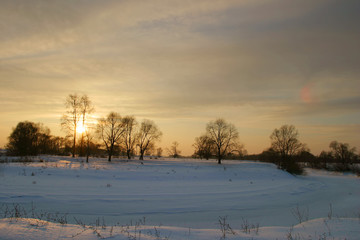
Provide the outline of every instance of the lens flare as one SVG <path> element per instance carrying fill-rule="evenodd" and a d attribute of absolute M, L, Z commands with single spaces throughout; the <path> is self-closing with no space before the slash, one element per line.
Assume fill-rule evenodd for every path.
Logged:
<path fill-rule="evenodd" d="M 306 103 L 310 103 L 313 102 L 313 97 L 311 91 L 311 85 L 307 85 L 305 86 L 301 89 L 300 96 L 302 101 Z"/>

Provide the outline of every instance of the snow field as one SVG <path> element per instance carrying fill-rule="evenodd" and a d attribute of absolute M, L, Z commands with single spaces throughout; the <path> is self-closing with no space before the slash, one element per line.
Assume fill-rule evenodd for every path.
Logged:
<path fill-rule="evenodd" d="M 170 239 L 217 239 L 221 237 L 218 217 L 225 217 L 236 235 L 227 234 L 227 238 L 240 239 L 274 239 L 287 236 L 293 225 L 293 235 L 305 240 L 308 235 L 317 240 L 323 234 L 341 239 L 360 239 L 351 237 L 359 236 L 360 192 L 359 178 L 351 175 L 336 176 L 323 172 L 308 170 L 308 175 L 296 177 L 279 170 L 272 164 L 252 162 L 224 161 L 224 165 L 218 165 L 213 161 L 205 161 L 189 159 L 160 159 L 145 160 L 142 165 L 138 160 L 125 161 L 120 159 L 110 163 L 103 159 L 91 159 L 89 164 L 81 162 L 81 160 L 64 157 L 41 156 L 45 162 L 0 164 L 0 204 L 20 204 L 28 208 L 32 203 L 42 212 L 66 214 L 69 224 L 46 223 L 43 228 L 46 233 L 52 232 L 50 225 L 55 229 L 68 229 L 70 238 L 83 227 L 75 225 L 75 218 L 88 225 L 100 218 L 105 220 L 108 229 L 102 233 L 109 237 L 109 228 L 114 225 L 113 234 L 118 239 L 128 239 L 121 226 L 145 217 L 146 224 L 141 225 L 143 235 L 140 239 L 146 239 L 145 232 L 152 232 L 148 239 L 156 238 L 154 226 L 163 233 L 163 239 L 171 233 Z M 18 233 L 32 229 L 31 237 L 37 235 L 40 230 L 27 222 L 32 220 L 25 219 L 15 222 L 3 218 L 0 225 L 2 239 L 12 239 L 11 229 Z M 99 237 L 90 229 L 75 237 L 82 239 L 90 239 Z M 242 231 L 244 221 L 259 228 L 258 234 L 254 230 L 249 234 Z M 4 233 L 3 229 L 9 229 L 9 234 Z M 299 224 L 299 217 L 304 222 Z M 332 218 L 328 217 L 330 210 Z"/>

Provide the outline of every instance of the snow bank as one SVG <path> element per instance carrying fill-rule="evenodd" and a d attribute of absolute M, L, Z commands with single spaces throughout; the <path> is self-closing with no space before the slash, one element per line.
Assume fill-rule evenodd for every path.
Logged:
<path fill-rule="evenodd" d="M 250 229 L 245 231 L 244 229 L 234 229 L 223 234 L 220 229 L 196 229 L 175 227 L 161 226 L 126 225 L 122 226 L 83 226 L 68 224 L 63 225 L 34 219 L 0 219 L 0 239 L 9 240 L 23 240 L 70 239 L 112 239 L 116 240 L 141 239 L 171 239 L 175 240 L 186 239 L 206 240 L 213 239 L 220 239 L 225 236 L 225 239 L 231 239 L 246 240 L 251 239 L 255 240 L 288 239 L 329 239 L 338 240 L 342 239 L 353 240 L 358 240 L 360 235 L 360 223 L 359 219 L 346 219 L 342 218 L 328 219 L 316 219 L 291 227 L 262 227 L 258 229 Z"/>

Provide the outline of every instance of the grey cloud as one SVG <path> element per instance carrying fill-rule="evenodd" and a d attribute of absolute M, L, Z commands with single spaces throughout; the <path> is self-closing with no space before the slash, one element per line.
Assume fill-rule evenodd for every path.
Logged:
<path fill-rule="evenodd" d="M 360 53 L 357 44 L 359 37 L 354 30 L 358 3 L 353 1 L 345 2 L 325 1 L 311 2 L 296 1 L 291 4 L 286 1 L 267 1 L 263 3 L 248 1 L 243 5 L 237 1 L 214 1 L 212 5 L 205 1 L 190 2 L 176 1 L 177 7 L 168 2 L 159 1 L 144 4 L 140 1 L 80 1 L 75 3 L 71 1 L 19 1 L 15 4 L 7 0 L 1 16 L 15 28 L 7 27 L 3 29 L 7 34 L 1 48 L 4 54 L 0 56 L 9 66 L 16 66 L 17 70 L 7 70 L 9 79 L 18 78 L 13 83 L 13 87 L 30 80 L 33 86 L 37 86 L 44 82 L 51 86 L 50 90 L 62 90 L 66 96 L 70 89 L 67 84 L 86 92 L 100 91 L 104 94 L 118 94 L 133 101 L 139 105 L 146 99 L 146 107 L 187 109 L 203 107 L 209 108 L 217 106 L 252 104 L 257 105 L 281 105 L 285 102 L 294 104 L 298 99 L 298 94 L 302 86 L 309 82 L 326 83 L 327 80 L 318 77 L 319 73 L 330 75 L 348 74 L 351 82 L 359 76 L 358 64 Z M 343 87 L 347 89 L 354 86 L 345 83 Z M 5 54 L 13 59 L 2 58 Z M 16 47 L 26 42 L 25 47 Z"/>

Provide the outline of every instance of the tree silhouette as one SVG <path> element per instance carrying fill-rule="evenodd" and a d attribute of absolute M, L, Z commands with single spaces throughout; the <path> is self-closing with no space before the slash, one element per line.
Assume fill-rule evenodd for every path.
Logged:
<path fill-rule="evenodd" d="M 88 115 L 94 111 L 94 108 L 88 96 L 86 95 L 80 96 L 76 94 L 69 94 L 65 101 L 65 105 L 67 109 L 66 113 L 62 116 L 61 121 L 61 125 L 64 130 L 68 132 L 71 137 L 72 135 L 73 141 L 72 157 L 75 157 L 76 152 L 77 130 L 80 122 L 85 130 L 88 119 Z M 80 156 L 84 156 L 85 131 L 84 129 L 81 133 L 80 144 Z"/>
<path fill-rule="evenodd" d="M 156 153 L 157 157 L 162 157 L 163 149 L 160 147 L 156 149 Z"/>
<path fill-rule="evenodd" d="M 300 151 L 304 148 L 304 144 L 301 143 L 298 138 L 299 134 L 295 127 L 292 125 L 283 125 L 278 129 L 274 129 L 274 130 L 270 137 L 271 141 L 271 147 L 280 154 L 282 158 L 286 159 L 294 155 Z"/>
<path fill-rule="evenodd" d="M 50 133 L 50 129 L 47 127 L 46 127 L 41 123 L 37 123 L 36 126 L 38 127 L 37 140 L 37 152 L 40 154 L 44 154 L 51 153 L 52 150 L 51 147 L 53 139 Z"/>
<path fill-rule="evenodd" d="M 153 147 L 155 142 L 161 139 L 162 133 L 158 128 L 153 121 L 145 119 L 141 124 L 140 127 L 137 139 L 137 145 L 139 148 L 140 155 L 139 160 L 143 160 L 144 153 L 151 147 Z"/>
<path fill-rule="evenodd" d="M 293 173 L 298 174 L 302 172 L 300 166 L 294 161 L 293 156 L 300 153 L 305 150 L 305 144 L 301 143 L 298 138 L 299 138 L 299 133 L 293 125 L 282 125 L 279 129 L 275 129 L 270 136 L 271 142 L 271 147 L 275 152 L 279 154 L 280 158 L 280 162 L 278 162 L 278 166 L 282 169 L 286 170 Z"/>
<path fill-rule="evenodd" d="M 355 155 L 356 149 L 355 147 L 351 148 L 350 149 L 350 145 L 347 143 L 341 143 L 336 141 L 332 141 L 329 146 L 331 149 L 331 156 L 333 156 L 337 162 L 339 162 L 345 166 L 346 165 L 353 162 L 356 158 L 356 153 Z"/>
<path fill-rule="evenodd" d="M 195 142 L 193 145 L 193 146 L 195 149 L 195 156 L 197 156 L 201 158 L 204 158 L 208 160 L 212 155 L 214 151 L 214 144 L 212 140 L 207 134 L 195 138 Z"/>
<path fill-rule="evenodd" d="M 9 139 L 9 143 L 7 145 L 8 154 L 10 155 L 29 156 L 38 155 L 38 140 L 40 132 L 40 128 L 39 125 L 28 121 L 23 122 L 19 122 L 12 132 L 8 139 Z"/>
<path fill-rule="evenodd" d="M 12 132 L 10 136 L 8 137 L 9 141 L 6 146 L 8 155 L 31 156 L 41 154 L 59 154 L 63 153 L 64 149 L 65 142 L 64 138 L 52 136 L 50 133 L 50 128 L 46 127 L 41 123 L 37 123 L 26 121 L 22 121 L 24 122 L 19 122 Z"/>
<path fill-rule="evenodd" d="M 94 108 L 92 104 L 92 103 L 87 95 L 83 95 L 80 100 L 80 106 L 81 116 L 82 126 L 84 127 L 84 131 L 81 132 L 80 151 L 80 156 L 84 156 L 85 154 L 84 148 L 85 142 L 85 138 L 86 136 L 89 141 L 88 136 L 85 135 L 90 133 L 90 131 L 89 130 L 88 133 L 86 133 L 88 125 L 88 120 L 89 116 L 88 115 L 94 112 Z"/>
<path fill-rule="evenodd" d="M 137 123 L 135 117 L 131 116 L 127 116 L 122 119 L 124 127 L 124 133 L 123 137 L 124 141 L 124 145 L 126 150 L 127 158 L 130 159 L 131 159 L 131 155 L 135 154 L 134 153 L 136 140 L 136 129 Z"/>
<path fill-rule="evenodd" d="M 95 134 L 94 127 L 92 127 L 88 125 L 85 130 L 85 134 L 86 148 L 86 162 L 89 162 L 89 158 L 91 149 L 91 145 L 93 140 L 95 136 Z"/>
<path fill-rule="evenodd" d="M 114 112 L 110 112 L 106 118 L 103 118 L 98 121 L 97 130 L 98 135 L 99 137 L 103 142 L 106 148 L 107 154 L 108 152 L 108 161 L 110 162 L 115 149 L 114 148 L 119 142 L 124 133 L 125 129 L 124 128 L 124 124 L 120 115 L 120 114 Z"/>
<path fill-rule="evenodd" d="M 216 156 L 218 160 L 218 164 L 221 164 L 221 160 L 229 153 L 238 145 L 238 141 L 239 135 L 237 130 L 233 124 L 229 123 L 228 123 L 223 119 L 217 119 L 217 120 L 209 122 L 206 127 L 207 136 L 209 137 L 215 146 L 215 150 Z"/>
<path fill-rule="evenodd" d="M 167 149 L 169 156 L 176 158 L 178 158 L 180 156 L 181 152 L 179 149 L 179 143 L 176 141 L 175 141 L 171 144 L 173 145 L 169 148 L 171 149 Z"/>
<path fill-rule="evenodd" d="M 68 110 L 66 112 L 61 119 L 61 125 L 64 130 L 68 131 L 73 138 L 73 142 L 72 157 L 75 157 L 76 149 L 76 141 L 77 127 L 80 120 L 82 114 L 81 107 L 81 97 L 76 94 L 69 94 L 67 98 L 66 97 L 65 105 Z"/>

